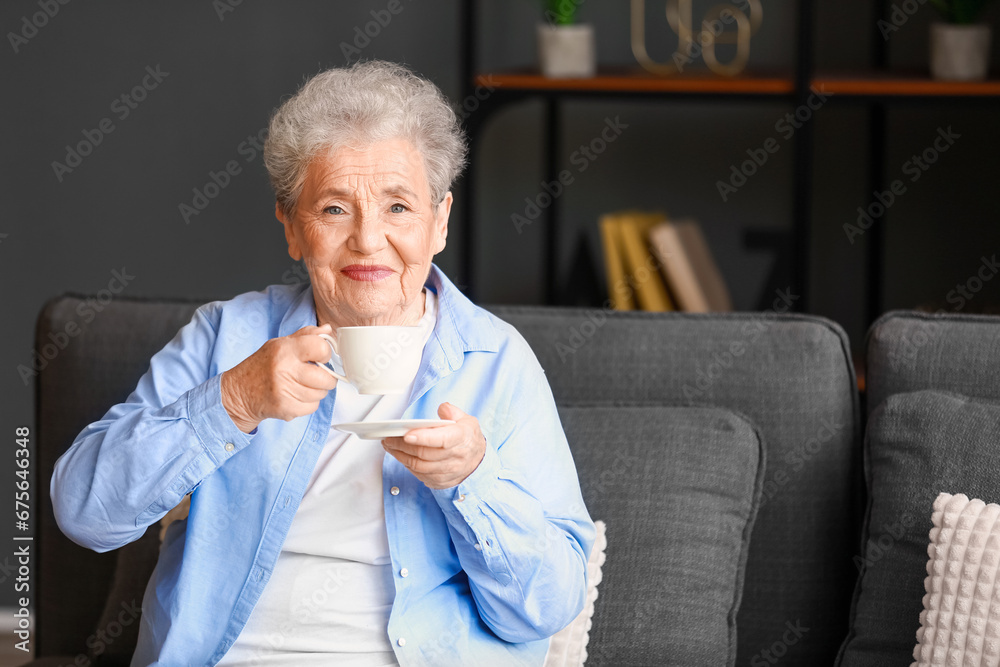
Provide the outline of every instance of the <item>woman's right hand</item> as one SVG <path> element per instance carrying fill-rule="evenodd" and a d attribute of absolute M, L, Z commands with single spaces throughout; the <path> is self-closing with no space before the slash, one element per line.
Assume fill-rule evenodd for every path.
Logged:
<path fill-rule="evenodd" d="M 336 387 L 337 380 L 313 362 L 324 363 L 330 361 L 331 353 L 329 345 L 316 334 L 333 334 L 332 327 L 327 324 L 320 326 L 307 326 L 288 336 L 268 340 L 253 354 L 238 365 L 222 374 L 221 381 L 222 404 L 238 428 L 245 433 L 252 432 L 265 418 L 274 418 L 286 421 L 315 412 L 328 392 Z"/>

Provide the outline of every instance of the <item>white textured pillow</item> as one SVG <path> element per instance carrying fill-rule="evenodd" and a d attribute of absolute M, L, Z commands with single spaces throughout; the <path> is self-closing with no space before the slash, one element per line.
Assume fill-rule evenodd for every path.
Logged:
<path fill-rule="evenodd" d="M 595 521 L 596 537 L 587 565 L 588 583 L 587 596 L 583 610 L 567 627 L 551 637 L 548 651 L 543 667 L 582 667 L 587 659 L 587 648 L 594 610 L 595 601 L 598 596 L 597 587 L 602 579 L 602 567 L 606 559 L 605 552 L 607 544 L 606 537 L 606 527 L 603 521 Z"/>
<path fill-rule="evenodd" d="M 1000 505 L 970 499 L 963 494 L 953 495 L 942 492 L 934 502 L 928 551 L 929 559 L 920 622 L 912 667 L 974 667 L 1000 664 L 1000 581 L 997 576 L 1000 562 Z"/>

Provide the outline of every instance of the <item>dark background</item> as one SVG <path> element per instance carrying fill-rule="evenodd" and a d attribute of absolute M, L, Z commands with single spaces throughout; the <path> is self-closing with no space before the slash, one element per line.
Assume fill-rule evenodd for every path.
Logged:
<path fill-rule="evenodd" d="M 3 207 L 0 219 L 0 280 L 5 294 L 0 335 L 1 430 L 9 453 L 0 459 L 0 493 L 12 507 L 14 427 L 33 424 L 33 390 L 16 369 L 31 362 L 35 318 L 46 300 L 65 292 L 94 293 L 107 288 L 115 270 L 135 276 L 120 294 L 131 297 L 223 298 L 295 278 L 260 157 L 239 152 L 242 142 L 265 127 L 271 110 L 317 70 L 347 64 L 340 47 L 388 1 L 246 0 L 220 16 L 212 1 L 69 3 L 15 53 L 7 36 L 0 48 Z M 739 309 L 756 309 L 773 299 L 768 278 L 776 267 L 774 252 L 744 247 L 745 231 L 788 230 L 792 223 L 792 141 L 782 141 L 780 151 L 725 204 L 715 186 L 750 149 L 759 148 L 791 106 L 780 102 L 650 100 L 570 102 L 563 107 L 565 156 L 598 134 L 608 116 L 630 126 L 561 198 L 561 273 L 565 275 L 580 238 L 586 238 L 599 283 L 604 280 L 596 223 L 600 213 L 629 207 L 652 208 L 700 219 Z M 925 104 L 895 106 L 888 116 L 886 168 L 890 182 L 910 155 L 930 146 L 939 127 L 951 127 L 962 138 L 894 204 L 886 218 L 886 308 L 909 308 L 921 304 L 950 308 L 945 295 L 978 271 L 982 257 L 1000 251 L 995 154 L 1000 142 L 996 105 Z M 539 191 L 543 175 L 541 102 L 528 100 L 493 115 L 482 137 L 475 191 L 475 222 L 480 241 L 471 262 L 481 303 L 540 303 L 543 298 L 540 222 L 518 235 L 509 218 Z M 810 311 L 841 323 L 859 352 L 867 325 L 864 304 L 866 236 L 850 245 L 842 228 L 868 203 L 866 111 L 860 104 L 830 104 L 816 116 Z M 401 61 L 438 84 L 452 100 L 461 101 L 459 0 L 402 0 L 403 9 L 362 51 L 361 56 Z M 540 0 L 480 0 L 484 15 L 475 42 L 484 71 L 535 65 Z M 869 65 L 874 19 L 869 1 L 817 3 L 814 45 L 819 68 L 857 69 Z M 796 2 L 764 2 L 764 24 L 751 43 L 751 69 L 792 71 L 796 57 Z M 597 25 L 599 63 L 632 64 L 627 1 L 587 0 L 579 17 Z M 888 40 L 893 68 L 926 70 L 928 24 L 936 15 L 927 3 Z M 50 166 L 108 116 L 116 128 L 60 183 Z M 188 225 L 177 209 L 232 159 L 243 169 Z M 123 120 L 110 104 L 142 81 L 147 65 L 170 74 Z M 15 601 L 8 564 L 14 517 L 0 517 L 0 606 Z M 649 3 L 650 53 L 665 58 L 677 45 L 654 1 Z M 436 260 L 458 282 L 460 239 L 468 223 L 454 207 L 449 247 Z M 7 0 L 0 5 L 2 34 L 22 30 L 22 19 L 39 11 L 37 1 Z M 1000 296 L 1000 280 L 990 282 L 963 311 L 994 306 Z M 1000 7 L 994 5 L 985 19 L 997 26 Z M 696 18 L 715 2 L 696 1 Z M 461 182 L 455 196 L 469 196 Z"/>

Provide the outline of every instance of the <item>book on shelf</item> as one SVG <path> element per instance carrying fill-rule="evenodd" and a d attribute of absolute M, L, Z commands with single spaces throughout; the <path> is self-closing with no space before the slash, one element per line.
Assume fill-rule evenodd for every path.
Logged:
<path fill-rule="evenodd" d="M 601 225 L 609 292 L 614 309 L 631 309 L 637 305 L 642 311 L 660 312 L 673 310 L 674 306 L 659 270 L 648 241 L 650 230 L 666 218 L 662 213 L 629 210 L 602 216 Z"/>
<path fill-rule="evenodd" d="M 634 295 L 626 275 L 620 239 L 621 236 L 617 217 L 613 214 L 601 215 L 599 223 L 603 250 L 609 298 L 611 306 L 614 310 L 628 311 L 636 308 Z"/>
<path fill-rule="evenodd" d="M 668 286 L 676 301 L 679 309 L 690 312 L 725 312 L 733 310 L 729 292 L 698 223 L 690 219 L 674 221 L 664 221 L 650 230 L 650 243 Z"/>

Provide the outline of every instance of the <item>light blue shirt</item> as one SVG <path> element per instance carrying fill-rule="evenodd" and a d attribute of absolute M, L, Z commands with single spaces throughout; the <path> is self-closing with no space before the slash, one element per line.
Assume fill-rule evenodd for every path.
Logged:
<path fill-rule="evenodd" d="M 315 413 L 286 422 L 267 418 L 251 436 L 236 428 L 221 403 L 220 374 L 246 359 L 266 341 L 317 323 L 311 285 L 279 286 L 204 305 L 166 347 L 155 355 L 132 395 L 85 429 L 56 463 L 50 490 L 58 526 L 75 543 L 102 553 L 134 541 L 193 490 L 188 519 L 170 524 L 145 594 L 138 646 L 131 665 L 215 665 L 237 638 L 266 584 L 330 428 L 337 390 L 330 391 Z M 404 418 L 437 418 L 437 407 L 447 400 L 478 419 L 488 444 L 483 461 L 465 481 L 450 489 L 430 490 L 389 454 L 383 461 L 383 500 L 396 594 L 386 632 L 401 667 L 542 665 L 550 637 L 582 610 L 586 589 L 586 562 L 596 534 L 581 495 L 576 470 L 545 375 L 530 348 L 514 328 L 469 302 L 435 265 L 425 285 L 438 295 L 439 319 L 426 346 Z"/>

